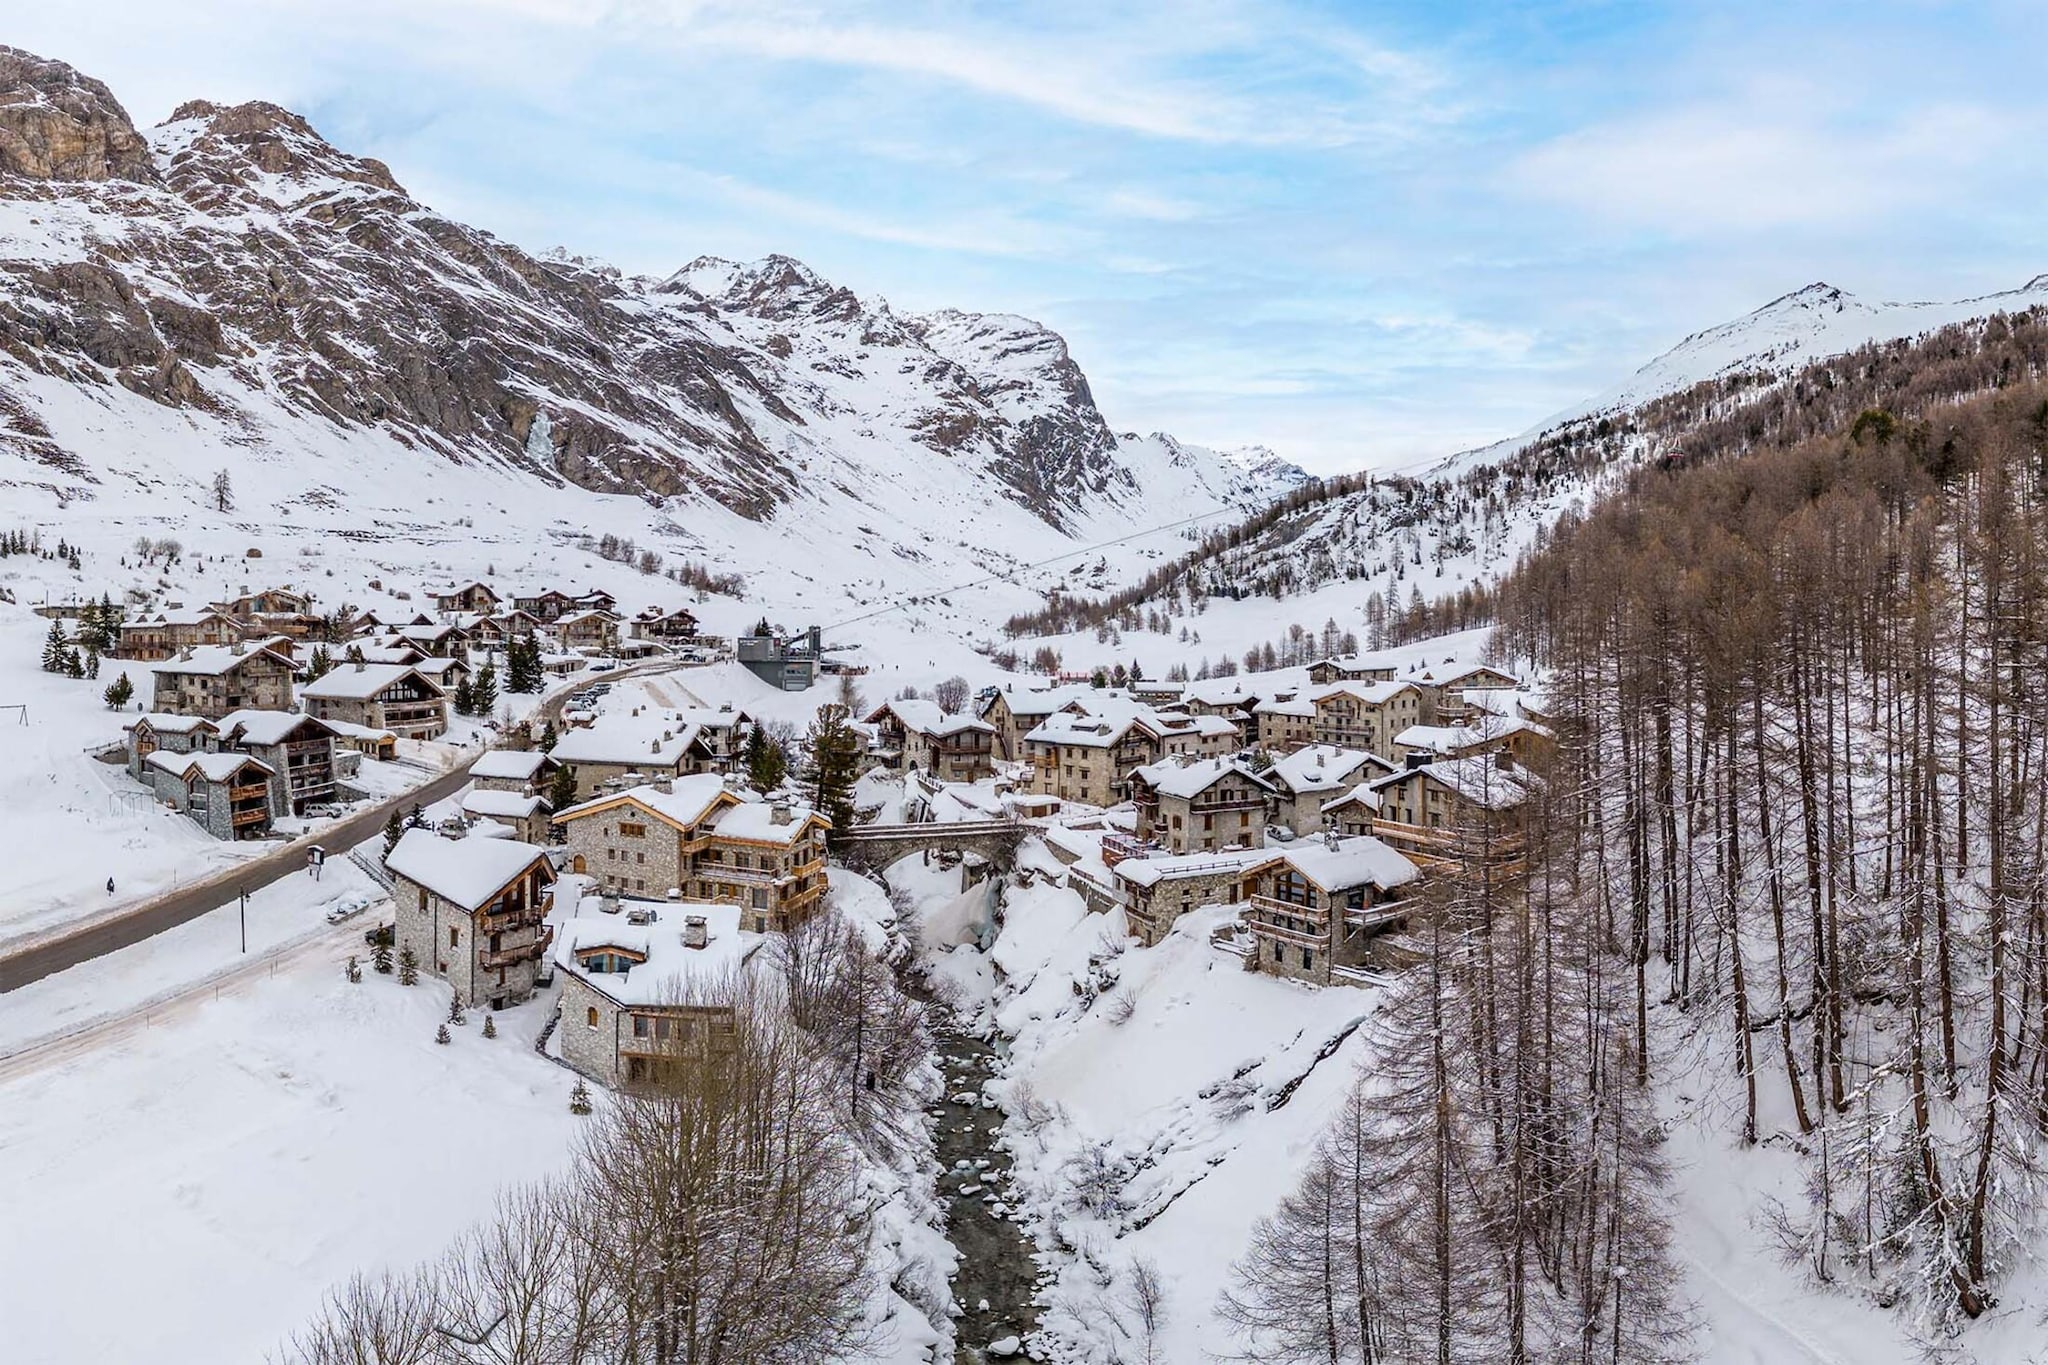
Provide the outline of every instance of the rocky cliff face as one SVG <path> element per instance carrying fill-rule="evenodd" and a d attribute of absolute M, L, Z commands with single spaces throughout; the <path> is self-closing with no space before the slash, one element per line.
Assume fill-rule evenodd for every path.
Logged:
<path fill-rule="evenodd" d="M 297 416 L 347 427 L 377 426 L 419 447 L 424 458 L 497 462 L 545 479 L 652 499 L 705 496 L 748 518 L 763 520 L 821 476 L 845 482 L 878 465 L 978 477 L 1055 528 L 1147 494 L 1094 404 L 1086 380 L 1059 337 L 1027 319 L 955 313 L 903 318 L 781 256 L 748 265 L 701 259 L 662 282 L 635 278 L 559 253 L 536 257 L 417 203 L 384 164 L 334 149 L 300 116 L 271 104 L 185 103 L 162 126 L 140 133 L 107 88 L 59 63 L 0 48 L 0 350 L 13 366 L 82 385 L 117 384 L 156 403 L 233 417 L 253 410 L 252 395 L 287 403 Z M 1265 481 L 1210 456 L 1187 475 L 1224 498 L 1257 502 Z M 90 460 L 19 430 L 15 448 L 89 480 Z"/>

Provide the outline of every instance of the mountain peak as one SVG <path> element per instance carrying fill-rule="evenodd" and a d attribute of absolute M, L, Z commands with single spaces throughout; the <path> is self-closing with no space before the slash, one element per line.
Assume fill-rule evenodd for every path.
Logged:
<path fill-rule="evenodd" d="M 0 172 L 34 179 L 66 181 L 124 180 L 151 183 L 157 179 L 147 144 L 109 88 L 60 61 L 44 58 L 17 48 L 0 46 Z"/>
<path fill-rule="evenodd" d="M 199 98 L 179 105 L 168 120 L 151 131 L 150 140 L 172 185 L 188 196 L 195 180 L 251 190 L 268 199 L 298 198 L 307 192 L 330 188 L 336 180 L 402 195 L 406 193 L 382 161 L 343 153 L 326 141 L 302 115 L 264 100 L 224 106 Z M 284 195 L 273 181 L 287 183 L 295 193 Z"/>

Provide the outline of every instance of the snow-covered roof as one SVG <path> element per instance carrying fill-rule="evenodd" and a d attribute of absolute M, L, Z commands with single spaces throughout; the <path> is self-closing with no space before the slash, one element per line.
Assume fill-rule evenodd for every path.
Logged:
<path fill-rule="evenodd" d="M 292 667 L 290 659 L 270 649 L 270 641 L 259 644 L 195 647 L 177 657 L 152 664 L 152 672 L 158 674 L 219 676 L 228 673 L 261 656 L 267 656 L 271 661 L 288 669 Z"/>
<path fill-rule="evenodd" d="M 613 614 L 601 608 L 594 607 L 562 616 L 556 622 L 557 627 L 588 622 L 592 620 L 610 622 L 617 619 Z"/>
<path fill-rule="evenodd" d="M 1475 755 L 1459 758 L 1443 759 L 1402 770 L 1376 780 L 1371 785 L 1377 791 L 1423 773 L 1456 793 L 1461 799 L 1485 809 L 1498 810 L 1512 808 L 1526 799 L 1539 780 L 1524 767 L 1499 767 L 1495 755 Z"/>
<path fill-rule="evenodd" d="M 1390 889 L 1416 880 L 1420 872 L 1410 860 L 1377 838 L 1366 834 L 1341 838 L 1309 838 L 1286 847 L 1277 857 L 1325 890 L 1336 891 L 1367 885 Z"/>
<path fill-rule="evenodd" d="M 473 789 L 462 798 L 461 808 L 466 814 L 522 819 L 530 817 L 546 806 L 542 797 L 495 789 Z"/>
<path fill-rule="evenodd" d="M 502 749 L 492 749 L 480 756 L 470 769 L 471 777 L 498 780 L 530 781 L 551 761 L 548 753 L 540 750 L 522 751 Z"/>
<path fill-rule="evenodd" d="M 765 801 L 747 801 L 727 809 L 718 815 L 712 829 L 718 837 L 769 843 L 792 844 L 805 833 L 814 813 L 808 806 L 792 805 L 786 807 L 787 818 L 779 824 L 775 818 L 775 804 Z"/>
<path fill-rule="evenodd" d="M 391 872 L 424 887 L 465 910 L 477 910 L 538 860 L 546 860 L 546 850 L 524 841 L 492 838 L 451 838 L 425 827 L 407 830 L 384 861 Z"/>
<path fill-rule="evenodd" d="M 1012 714 L 1020 717 L 1035 716 L 1048 716 L 1098 690 L 1085 684 L 1044 689 L 1024 690 L 1005 689 L 998 694 Z"/>
<path fill-rule="evenodd" d="M 900 698 L 883 703 L 867 716 L 868 723 L 877 723 L 883 711 L 892 712 L 907 730 L 939 738 L 972 731 L 993 732 L 994 726 L 968 713 L 947 714 L 934 702 L 929 700 Z"/>
<path fill-rule="evenodd" d="M 1122 859 L 1112 869 L 1117 877 L 1132 884 L 1149 887 L 1166 880 L 1240 871 L 1268 861 L 1274 856 L 1271 848 L 1251 848 L 1239 850 L 1198 852 L 1178 855 Z"/>
<path fill-rule="evenodd" d="M 437 682 L 419 673 L 413 666 L 398 664 L 365 664 L 360 668 L 350 663 L 342 663 L 315 681 L 303 685 L 299 691 L 302 698 L 329 700 L 367 700 L 410 675 L 438 694 L 441 690 Z"/>
<path fill-rule="evenodd" d="M 762 936 L 740 928 L 740 906 L 689 902 L 626 902 L 634 908 L 648 910 L 654 922 L 642 925 L 629 924 L 624 913 L 602 914 L 598 896 L 585 896 L 576 915 L 560 923 L 554 953 L 556 965 L 622 1005 L 641 1006 L 687 1003 L 694 990 L 720 981 L 740 969 L 764 941 Z M 597 972 L 584 967 L 578 957 L 606 948 L 620 949 L 643 959 L 625 972 Z M 686 947 L 684 939 L 687 920 L 700 915 L 705 921 L 707 944 L 701 948 Z"/>
<path fill-rule="evenodd" d="M 163 610 L 142 619 L 122 623 L 124 629 L 142 626 L 188 626 L 199 625 L 212 620 L 229 620 L 225 613 L 215 608 L 184 608 Z"/>
<path fill-rule="evenodd" d="M 310 726 L 323 731 L 331 730 L 325 722 L 298 712 L 244 709 L 230 713 L 216 722 L 220 733 L 247 743 L 268 745 L 280 743 L 294 731 L 304 726 Z"/>
<path fill-rule="evenodd" d="M 214 723 L 202 717 L 171 713 L 149 712 L 138 716 L 134 721 L 124 726 L 125 731 L 144 725 L 159 734 L 178 734 L 215 729 Z"/>
<path fill-rule="evenodd" d="M 1376 811 L 1380 805 L 1380 799 L 1372 784 L 1368 782 L 1358 784 L 1334 799 L 1323 803 L 1319 809 L 1325 813 L 1356 801 Z"/>
<path fill-rule="evenodd" d="M 554 817 L 558 823 L 590 814 L 601 808 L 629 802 L 683 829 L 694 827 L 722 798 L 738 799 L 727 791 L 723 778 L 716 774 L 698 774 L 674 779 L 666 792 L 654 784 L 641 785 L 610 795 L 598 797 L 566 808 Z"/>
<path fill-rule="evenodd" d="M 551 755 L 557 762 L 640 765 L 674 768 L 700 735 L 700 726 L 674 721 L 668 714 L 649 707 L 637 716 L 615 710 L 602 713 L 593 725 L 571 729 L 559 739 Z"/>
<path fill-rule="evenodd" d="M 1133 770 L 1132 776 L 1145 782 L 1163 795 L 1186 799 L 1193 798 L 1224 777 L 1235 774 L 1244 776 L 1260 786 L 1270 790 L 1274 784 L 1267 778 L 1249 770 L 1234 755 L 1201 759 L 1189 762 L 1164 762 L 1140 766 Z"/>
<path fill-rule="evenodd" d="M 1314 703 L 1304 695 L 1297 693 L 1284 700 L 1270 700 L 1261 702 L 1253 708 L 1254 714 L 1312 718 L 1315 713 Z"/>
<path fill-rule="evenodd" d="M 379 741 L 395 740 L 397 736 L 393 731 L 357 724 L 353 722 L 337 719 L 327 719 L 322 722 L 339 737 L 349 739 Z"/>
<path fill-rule="evenodd" d="M 272 767 L 246 754 L 235 752 L 195 752 L 179 754 L 159 749 L 151 752 L 146 761 L 156 767 L 182 777 L 197 769 L 206 780 L 215 783 L 227 782 L 244 767 L 253 767 L 266 776 L 275 775 Z"/>
<path fill-rule="evenodd" d="M 1348 680 L 1331 683 L 1316 689 L 1309 695 L 1315 703 L 1346 694 L 1370 705 L 1382 705 L 1405 691 L 1418 688 L 1418 684 L 1411 680 L 1398 680 L 1387 682 L 1366 682 Z"/>
<path fill-rule="evenodd" d="M 1276 759 L 1268 775 L 1286 790 L 1294 794 L 1328 791 L 1357 784 L 1363 771 L 1376 762 L 1384 769 L 1392 767 L 1367 751 L 1325 744 L 1309 744 Z"/>
<path fill-rule="evenodd" d="M 413 664 L 425 658 L 424 652 L 412 645 L 399 640 L 391 642 L 355 645 L 353 652 L 369 664 Z M 352 658 L 345 658 L 337 663 L 352 663 Z"/>
<path fill-rule="evenodd" d="M 731 707 L 703 707 L 682 707 L 670 713 L 677 724 L 694 725 L 702 729 L 716 731 L 730 729 L 737 725 L 751 722 L 747 712 Z"/>
<path fill-rule="evenodd" d="M 1132 717 L 1115 720 L 1058 710 L 1025 735 L 1026 742 L 1072 745 L 1105 748 L 1112 746 L 1126 733 L 1134 722 Z"/>

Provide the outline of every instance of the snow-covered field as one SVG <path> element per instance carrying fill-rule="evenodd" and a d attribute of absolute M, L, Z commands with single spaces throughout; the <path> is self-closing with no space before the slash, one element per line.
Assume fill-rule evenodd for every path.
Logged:
<path fill-rule="evenodd" d="M 447 1047 L 432 1041 L 447 993 L 429 981 L 411 989 L 369 972 L 360 985 L 346 982 L 339 949 L 235 985 L 97 1049 L 0 1078 L 0 1199 L 9 1213 L 0 1248 L 0 1309 L 10 1361 L 54 1365 L 97 1360 L 176 1365 L 203 1360 L 257 1360 L 314 1310 L 325 1288 L 357 1271 L 436 1255 L 451 1234 L 483 1215 L 504 1185 L 543 1176 L 564 1161 L 577 1121 L 565 1103 L 572 1078 L 529 1046 L 544 1015 L 533 1005 L 499 1015 L 499 1037 L 485 1040 L 475 1015 Z M 0 1003 L 4 1016 L 28 1006 L 24 991 Z"/>

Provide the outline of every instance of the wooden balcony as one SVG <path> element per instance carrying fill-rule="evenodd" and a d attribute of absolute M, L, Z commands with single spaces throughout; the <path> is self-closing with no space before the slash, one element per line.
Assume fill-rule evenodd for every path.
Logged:
<path fill-rule="evenodd" d="M 229 790 L 229 799 L 232 804 L 239 805 L 249 802 L 268 803 L 268 783 L 259 783 L 232 786 Z"/>
<path fill-rule="evenodd" d="M 543 957 L 553 938 L 552 927 L 547 927 L 527 941 L 522 943 L 502 946 L 497 950 L 485 949 L 478 953 L 479 965 L 487 969 L 513 966 L 530 961 L 536 961 Z"/>

